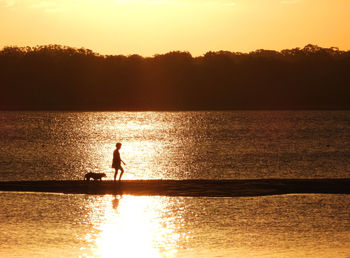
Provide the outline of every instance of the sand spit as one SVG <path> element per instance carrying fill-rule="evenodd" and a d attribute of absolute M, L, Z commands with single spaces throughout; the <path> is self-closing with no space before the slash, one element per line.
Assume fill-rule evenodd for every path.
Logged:
<path fill-rule="evenodd" d="M 118 194 L 141 195 L 152 196 L 156 195 L 161 196 L 197 196 L 220 197 L 273 195 L 280 194 L 303 193 L 347 194 L 350 194 L 350 178 L 344 179 L 263 179 L 241 180 L 124 180 L 120 182 L 106 181 L 14 181 L 8 181 L 0 182 L 0 191 L 50 192 L 61 193 L 88 194 L 97 194 L 101 195 L 108 194 Z"/>

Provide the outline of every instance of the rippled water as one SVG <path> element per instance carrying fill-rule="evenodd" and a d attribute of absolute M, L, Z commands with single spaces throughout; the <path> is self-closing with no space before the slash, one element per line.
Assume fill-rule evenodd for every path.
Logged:
<path fill-rule="evenodd" d="M 0 112 L 0 180 L 81 179 L 86 172 L 105 172 L 110 180 L 114 177 L 111 167 L 112 155 L 116 142 L 122 142 L 121 157 L 127 163 L 124 179 L 145 179 L 149 178 L 178 179 L 202 178 L 209 179 L 264 178 L 337 178 L 350 176 L 350 111 L 295 111 L 237 112 L 232 112 Z"/>
<path fill-rule="evenodd" d="M 0 193 L 0 201 L 5 209 L 0 209 L 0 257 L 87 257 L 91 256 L 102 257 L 349 257 L 350 249 L 350 195 L 294 195 L 255 197 L 224 198 L 143 197 L 137 196 L 100 196 L 22 193 L 4 193 Z"/>
<path fill-rule="evenodd" d="M 82 179 L 86 172 L 105 172 L 110 180 L 114 177 L 111 165 L 112 155 L 116 142 L 122 142 L 121 156 L 126 163 L 124 179 L 194 179 L 293 178 L 350 178 L 350 111 L 288 111 L 242 112 L 0 112 L 0 180 Z M 0 192 L 0 257 L 270 257 L 350 257 L 350 195 L 294 195 L 224 198 L 193 197 L 102 196 L 36 193 Z"/>

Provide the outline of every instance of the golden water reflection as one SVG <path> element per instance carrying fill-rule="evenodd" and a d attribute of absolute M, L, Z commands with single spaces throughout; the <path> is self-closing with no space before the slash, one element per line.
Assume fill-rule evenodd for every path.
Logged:
<path fill-rule="evenodd" d="M 107 174 L 107 180 L 113 179 L 114 171 L 111 167 L 113 153 L 116 142 L 122 142 L 122 147 L 120 151 L 121 157 L 126 164 L 124 170 L 123 179 L 127 180 L 132 179 L 145 179 L 174 178 L 179 179 L 192 177 L 196 177 L 195 168 L 198 164 L 196 160 L 194 161 L 188 153 L 192 153 L 196 151 L 202 153 L 198 149 L 198 141 L 204 141 L 199 133 L 201 126 L 193 131 L 191 120 L 193 120 L 192 115 L 185 113 L 141 112 L 115 112 L 110 113 L 89 113 L 83 121 L 78 125 L 84 129 L 78 132 L 84 135 L 85 146 L 82 148 L 80 143 L 77 149 L 83 149 L 84 153 L 80 171 L 89 172 L 102 172 Z"/>
<path fill-rule="evenodd" d="M 161 198 L 153 197 L 138 197 L 125 195 L 123 196 L 106 196 L 97 199 L 93 198 L 89 201 L 90 210 L 88 216 L 89 221 L 97 231 L 96 235 L 87 234 L 85 238 L 95 246 L 94 255 L 100 257 L 174 257 L 176 254 L 176 248 L 178 241 L 182 241 L 187 238 L 186 234 L 176 232 L 176 225 L 169 222 L 168 218 L 172 215 L 167 213 L 167 205 Z"/>

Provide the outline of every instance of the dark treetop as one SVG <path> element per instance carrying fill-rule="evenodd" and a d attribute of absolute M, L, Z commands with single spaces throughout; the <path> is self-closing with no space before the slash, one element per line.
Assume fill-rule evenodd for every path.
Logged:
<path fill-rule="evenodd" d="M 199 57 L 193 57 L 187 52 L 173 52 L 148 58 L 137 55 L 125 56 L 103 56 L 86 49 L 78 49 L 56 45 L 33 47 L 5 47 L 0 52 L 0 109 L 5 110 L 209 110 L 242 109 L 350 109 L 350 51 L 341 51 L 336 48 L 323 48 L 313 45 L 307 45 L 302 50 L 298 48 L 280 51 L 260 50 L 248 53 L 218 52 L 209 52 Z"/>

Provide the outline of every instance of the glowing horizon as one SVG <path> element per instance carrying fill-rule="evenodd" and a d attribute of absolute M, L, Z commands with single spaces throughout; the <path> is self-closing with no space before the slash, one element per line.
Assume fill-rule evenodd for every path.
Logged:
<path fill-rule="evenodd" d="M 237 52 L 249 52 L 258 49 L 270 49 L 279 50 L 305 46 L 310 43 L 324 47 L 338 47 L 343 50 L 350 50 L 350 2 L 346 0 L 341 0 L 334 2 L 327 0 L 320 1 L 312 0 L 268 0 L 264 1 L 248 0 L 97 0 L 0 0 L 0 48 L 7 46 L 30 46 L 56 44 L 69 46 L 78 48 L 83 47 L 101 54 L 114 54 L 151 56 L 172 51 L 188 51 L 194 56 L 198 56 L 210 51 L 216 51 L 223 50 Z"/>

